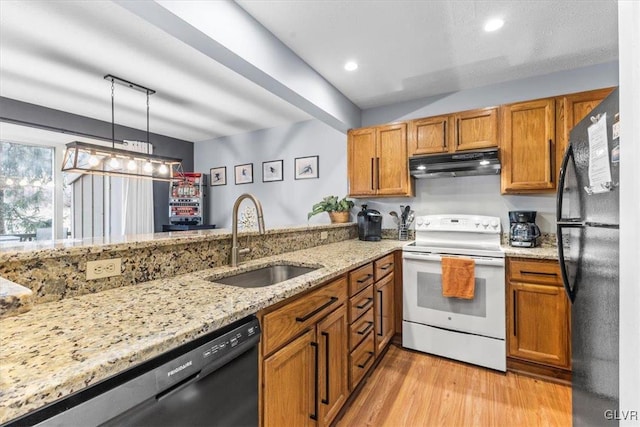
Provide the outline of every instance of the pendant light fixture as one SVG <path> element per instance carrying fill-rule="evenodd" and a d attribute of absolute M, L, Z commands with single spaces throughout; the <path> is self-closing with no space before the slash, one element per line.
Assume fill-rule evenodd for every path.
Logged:
<path fill-rule="evenodd" d="M 183 179 L 181 159 L 159 156 L 149 153 L 149 97 L 156 91 L 109 74 L 103 78 L 111 82 L 111 147 L 75 141 L 67 144 L 63 161 L 62 172 L 75 172 L 75 173 L 150 179 L 160 181 L 171 181 Z M 147 124 L 146 135 L 147 153 L 135 152 L 115 147 L 115 82 L 146 94 L 147 106 Z"/>

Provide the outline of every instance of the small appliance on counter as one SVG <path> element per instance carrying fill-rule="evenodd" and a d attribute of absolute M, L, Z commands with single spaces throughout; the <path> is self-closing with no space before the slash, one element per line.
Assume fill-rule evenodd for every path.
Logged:
<path fill-rule="evenodd" d="M 381 239 L 382 216 L 379 211 L 371 209 L 367 209 L 367 205 L 362 205 L 362 209 L 358 214 L 357 218 L 359 235 L 359 239 L 365 241 L 380 241 Z"/>
<path fill-rule="evenodd" d="M 531 248 L 539 245 L 541 234 L 539 227 L 535 223 L 537 211 L 509 211 L 510 229 L 510 235 L 509 237 L 510 245 L 516 247 L 524 247 Z"/>

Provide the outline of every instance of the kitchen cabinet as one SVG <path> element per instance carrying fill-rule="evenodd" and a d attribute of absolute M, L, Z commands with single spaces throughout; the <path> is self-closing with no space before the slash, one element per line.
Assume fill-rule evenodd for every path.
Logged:
<path fill-rule="evenodd" d="M 348 397 L 348 341 L 349 329 L 345 304 L 347 292 L 347 281 L 344 276 L 318 289 L 261 314 L 263 330 L 262 351 L 262 418 L 264 426 L 298 425 L 325 426 L 331 423 Z"/>
<path fill-rule="evenodd" d="M 571 367 L 570 342 L 570 304 L 563 288 L 558 261 L 522 259 L 509 258 L 507 265 L 508 287 L 507 300 L 508 358 L 516 369 L 531 373 L 558 378 L 567 378 Z"/>
<path fill-rule="evenodd" d="M 354 390 L 375 361 L 381 356 L 395 333 L 394 278 L 395 254 L 389 254 L 350 272 L 349 277 L 349 293 L 350 297 L 349 312 L 350 334 L 350 389 Z"/>
<path fill-rule="evenodd" d="M 408 171 L 407 138 L 407 123 L 402 123 L 350 130 L 348 134 L 348 165 L 349 197 L 356 197 L 413 196 L 413 185 Z"/>
<path fill-rule="evenodd" d="M 494 107 L 466 111 L 452 114 L 418 119 L 410 122 L 409 147 L 409 156 L 433 154 L 447 152 L 471 150 L 498 146 L 498 109 Z"/>
<path fill-rule="evenodd" d="M 501 178 L 501 190 L 502 194 L 516 193 L 553 192 L 556 188 L 556 152 L 554 140 L 555 136 L 555 98 L 543 99 L 506 105 L 502 107 L 501 156 L 502 167 Z"/>
<path fill-rule="evenodd" d="M 393 253 L 379 259 L 374 262 L 375 279 L 376 281 L 374 287 L 375 293 L 374 298 L 375 352 L 376 357 L 380 356 L 395 333 L 394 287 L 394 273 L 395 259 Z"/>
<path fill-rule="evenodd" d="M 558 131 L 556 136 L 558 143 L 557 159 L 561 161 L 569 142 L 569 135 L 574 126 L 584 118 L 594 108 L 615 89 L 613 88 L 605 88 L 595 90 L 570 94 L 558 98 L 557 102 L 556 121 L 558 127 Z"/>

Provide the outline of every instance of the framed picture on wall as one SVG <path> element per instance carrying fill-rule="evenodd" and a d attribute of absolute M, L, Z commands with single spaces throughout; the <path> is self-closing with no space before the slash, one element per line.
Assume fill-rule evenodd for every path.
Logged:
<path fill-rule="evenodd" d="M 210 168 L 210 186 L 219 186 L 227 184 L 226 171 L 226 166 L 221 167 Z"/>
<path fill-rule="evenodd" d="M 262 164 L 263 173 L 262 171 L 262 181 L 265 182 L 283 181 L 283 160 L 277 160 L 264 162 Z"/>
<path fill-rule="evenodd" d="M 319 156 L 309 156 L 307 157 L 295 158 L 294 165 L 294 176 L 296 180 L 305 179 L 314 179 L 319 178 Z"/>
<path fill-rule="evenodd" d="M 253 163 L 237 165 L 235 167 L 235 185 L 253 183 Z"/>

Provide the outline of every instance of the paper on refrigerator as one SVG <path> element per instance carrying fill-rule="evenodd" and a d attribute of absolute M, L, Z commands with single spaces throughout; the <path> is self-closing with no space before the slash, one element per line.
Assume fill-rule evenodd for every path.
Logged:
<path fill-rule="evenodd" d="M 589 187 L 584 187 L 588 194 L 607 192 L 611 190 L 611 173 L 608 148 L 608 142 L 606 126 L 606 113 L 603 113 L 592 125 L 588 127 L 589 153 L 589 167 L 588 171 L 589 183 Z"/>

